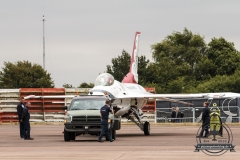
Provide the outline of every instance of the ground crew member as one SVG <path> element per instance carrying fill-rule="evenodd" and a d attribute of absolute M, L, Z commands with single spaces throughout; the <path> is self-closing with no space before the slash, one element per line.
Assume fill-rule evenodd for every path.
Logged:
<path fill-rule="evenodd" d="M 176 114 L 175 108 L 173 107 L 172 106 L 171 118 L 171 122 L 175 122 Z"/>
<path fill-rule="evenodd" d="M 108 123 L 109 113 L 113 114 L 114 112 L 112 106 L 110 108 L 110 100 L 106 100 L 106 102 L 104 106 L 100 109 L 101 122 L 102 126 L 102 130 L 98 139 L 98 142 L 103 142 L 102 137 L 104 134 L 105 133 L 110 142 L 114 141 L 110 135 L 108 129 Z"/>
<path fill-rule="evenodd" d="M 28 107 L 32 106 L 31 105 L 30 101 L 29 103 L 28 101 L 26 105 L 23 109 L 21 122 L 22 120 L 24 124 L 24 140 L 32 140 L 35 138 L 31 138 L 30 135 L 30 125 L 29 118 L 30 120 L 30 115 Z"/>
<path fill-rule="evenodd" d="M 23 138 L 24 138 L 24 123 L 21 121 L 22 117 L 22 112 L 24 107 L 25 107 L 24 103 L 24 99 L 23 98 L 19 101 L 21 102 L 17 105 L 17 110 L 19 123 L 20 129 L 20 137 Z"/>
<path fill-rule="evenodd" d="M 210 132 L 214 131 L 214 130 L 219 132 L 220 134 L 221 136 L 222 134 L 222 125 L 220 116 L 221 112 L 219 108 L 218 108 L 216 103 L 214 103 L 212 108 L 210 110 Z"/>
<path fill-rule="evenodd" d="M 202 116 L 202 120 L 201 118 L 202 122 L 202 129 L 199 136 L 196 137 L 199 138 L 203 137 L 204 130 L 205 132 L 204 138 L 205 137 L 207 137 L 209 133 L 208 130 L 210 123 L 210 110 L 208 106 L 209 106 L 209 102 L 204 102 L 203 105 L 205 108 L 203 109 Z"/>

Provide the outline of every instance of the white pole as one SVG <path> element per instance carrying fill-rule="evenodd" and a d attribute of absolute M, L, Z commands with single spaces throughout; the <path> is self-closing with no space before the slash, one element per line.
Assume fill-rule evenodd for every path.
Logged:
<path fill-rule="evenodd" d="M 42 19 L 43 23 L 43 68 L 45 71 L 45 37 L 44 26 L 45 18 L 43 14 L 43 21 Z"/>

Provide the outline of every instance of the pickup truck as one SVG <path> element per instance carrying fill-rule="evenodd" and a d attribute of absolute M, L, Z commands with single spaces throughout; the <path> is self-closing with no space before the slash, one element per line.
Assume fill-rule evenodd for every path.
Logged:
<path fill-rule="evenodd" d="M 65 106 L 62 108 L 66 110 L 66 114 L 64 118 L 64 140 L 66 141 L 75 140 L 76 136 L 87 134 L 94 135 L 98 136 L 100 133 L 102 128 L 100 115 L 100 111 L 101 107 L 105 105 L 105 101 L 107 100 L 107 97 L 103 95 L 98 96 L 94 95 L 81 95 L 73 98 L 71 102 L 69 107 Z M 116 130 L 119 130 L 121 127 L 121 119 L 116 117 L 115 115 L 109 113 L 109 120 L 108 118 L 109 126 L 109 130 L 110 134 L 112 137 L 112 139 L 116 140 Z M 117 108 L 113 106 L 114 110 L 115 109 Z M 106 136 L 106 140 L 108 140 L 107 138 Z"/>

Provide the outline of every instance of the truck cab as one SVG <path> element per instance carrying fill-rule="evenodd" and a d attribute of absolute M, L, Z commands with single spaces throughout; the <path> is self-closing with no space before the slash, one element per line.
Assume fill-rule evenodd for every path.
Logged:
<path fill-rule="evenodd" d="M 109 98 L 103 95 L 96 96 L 98 95 L 80 95 L 82 96 L 74 97 L 72 100 L 69 107 L 65 106 L 64 105 L 63 109 L 67 110 L 64 119 L 64 140 L 66 141 L 75 140 L 76 136 L 87 134 L 94 135 L 98 136 L 100 133 L 102 129 L 101 121 L 100 112 L 101 107 L 105 105 L 105 101 Z M 114 114 L 109 114 L 109 130 L 110 134 L 112 137 L 112 139 L 116 139 L 116 130 L 119 130 L 121 127 L 121 119 L 117 118 Z M 117 107 L 112 107 L 115 108 Z"/>

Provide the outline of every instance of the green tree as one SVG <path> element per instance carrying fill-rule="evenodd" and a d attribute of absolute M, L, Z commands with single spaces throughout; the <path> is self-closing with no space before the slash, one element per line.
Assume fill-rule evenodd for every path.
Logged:
<path fill-rule="evenodd" d="M 182 33 L 178 32 L 173 32 L 173 34 L 172 35 L 168 35 L 161 43 L 159 43 L 152 45 L 153 55 L 154 60 L 158 63 L 161 63 L 161 60 L 165 57 L 166 57 L 174 62 L 174 67 L 178 66 L 177 71 L 178 69 L 178 73 L 186 75 L 193 75 L 195 66 L 201 59 L 202 55 L 206 54 L 205 49 L 206 51 L 206 45 L 204 41 L 204 38 L 198 34 L 193 34 L 192 32 L 185 28 Z"/>
<path fill-rule="evenodd" d="M 68 84 L 64 83 L 63 86 L 65 88 L 71 88 L 74 87 L 70 84 Z"/>
<path fill-rule="evenodd" d="M 152 45 L 152 55 L 155 62 L 151 67 L 155 68 L 155 73 L 149 73 L 154 75 L 153 80 L 149 81 L 154 83 L 159 84 L 162 89 L 163 93 L 179 93 L 188 91 L 192 86 L 196 86 L 198 84 L 196 80 L 196 76 L 200 77 L 199 79 L 203 77 L 202 75 L 204 70 L 200 67 L 204 67 L 201 65 L 197 65 L 202 62 L 204 56 L 205 56 L 207 51 L 207 47 L 204 41 L 204 37 L 203 37 L 198 34 L 193 34 L 192 32 L 185 28 L 182 33 L 180 32 L 174 32 L 170 35 L 167 36 L 164 40 L 159 43 Z M 148 69 L 150 69 L 149 65 Z"/>
<path fill-rule="evenodd" d="M 147 68 L 149 64 L 150 61 L 147 59 L 145 58 L 147 57 L 140 55 L 142 56 L 138 57 L 138 82 L 140 85 L 144 85 L 144 84 L 148 83 L 147 80 L 146 74 L 144 73 L 146 73 L 148 69 Z M 129 66 L 130 68 L 130 65 Z"/>
<path fill-rule="evenodd" d="M 198 92 L 234 92 L 239 93 L 240 91 L 240 85 L 239 87 L 240 81 L 240 72 L 239 70 L 234 73 L 234 74 L 229 76 L 227 75 L 218 75 L 210 79 L 210 80 L 200 84 L 196 88 Z"/>
<path fill-rule="evenodd" d="M 54 83 L 51 78 L 49 73 L 45 70 L 40 65 L 36 64 L 32 64 L 31 62 L 27 61 L 17 61 L 16 63 L 6 62 L 4 62 L 4 67 L 2 67 L 2 71 L 0 73 L 0 88 L 46 88 L 50 88 L 54 87 Z"/>
<path fill-rule="evenodd" d="M 239 53 L 235 48 L 233 43 L 227 41 L 223 38 L 222 37 L 220 38 L 213 38 L 209 44 L 208 43 L 209 48 L 207 54 L 209 60 L 210 60 L 214 67 L 211 72 L 212 76 L 221 75 L 232 75 L 238 69 L 239 69 L 240 64 L 240 60 Z"/>
<path fill-rule="evenodd" d="M 130 66 L 131 57 L 129 53 L 124 50 L 122 51 L 122 55 L 112 59 L 112 65 L 107 65 L 107 70 L 106 72 L 111 74 L 114 78 L 116 80 L 121 82 L 125 75 L 129 72 Z M 145 72 L 147 71 L 147 67 L 149 63 L 149 61 L 145 56 L 141 56 L 139 57 L 138 58 L 138 72 L 139 84 L 144 84 L 146 83 L 146 79 Z"/>
<path fill-rule="evenodd" d="M 140 84 L 146 87 L 155 87 L 158 94 L 159 93 L 186 93 L 209 92 L 218 92 L 231 91 L 240 92 L 239 87 L 237 86 L 240 75 L 240 56 L 239 51 L 236 50 L 233 43 L 229 42 L 223 38 L 213 38 L 210 43 L 206 44 L 204 40 L 204 37 L 198 34 L 194 34 L 186 28 L 184 28 L 183 32 L 174 32 L 166 37 L 165 39 L 158 43 L 152 45 L 152 56 L 155 61 L 150 63 L 144 56 L 139 57 L 138 64 L 139 84 Z M 123 50 L 122 55 L 112 59 L 112 65 L 107 65 L 107 72 L 113 75 L 117 81 L 121 81 L 125 75 L 129 72 L 130 56 L 127 52 Z"/>
<path fill-rule="evenodd" d="M 110 74 L 114 77 L 114 79 L 121 82 L 125 75 L 129 72 L 130 60 L 131 58 L 129 53 L 127 53 L 124 49 L 122 52 L 122 55 L 112 59 L 112 65 L 107 65 L 107 70 L 106 72 Z"/>
<path fill-rule="evenodd" d="M 213 77 L 214 77 L 215 73 L 215 70 L 216 68 L 212 61 L 213 60 L 208 59 L 208 58 L 205 54 L 202 58 L 202 60 L 197 63 L 195 69 L 194 76 L 197 81 L 208 80 Z"/>
<path fill-rule="evenodd" d="M 89 84 L 85 82 L 84 82 L 80 84 L 78 88 L 93 88 L 94 86 L 94 84 L 93 83 L 89 83 Z"/>

